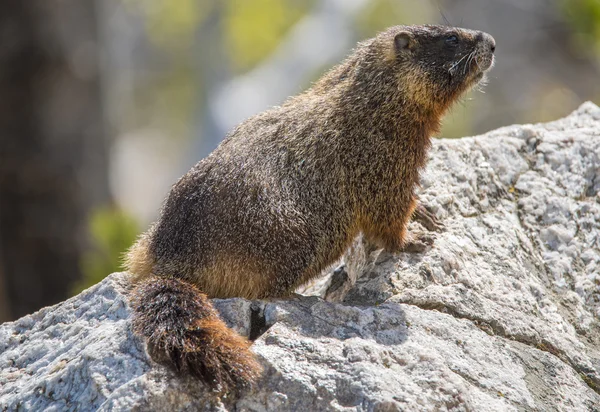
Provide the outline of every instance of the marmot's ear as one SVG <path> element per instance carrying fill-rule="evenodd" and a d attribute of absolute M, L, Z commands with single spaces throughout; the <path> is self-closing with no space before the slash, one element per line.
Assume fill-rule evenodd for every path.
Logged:
<path fill-rule="evenodd" d="M 411 33 L 407 31 L 402 31 L 395 35 L 394 41 L 395 47 L 397 52 L 401 52 L 413 49 L 414 41 Z"/>

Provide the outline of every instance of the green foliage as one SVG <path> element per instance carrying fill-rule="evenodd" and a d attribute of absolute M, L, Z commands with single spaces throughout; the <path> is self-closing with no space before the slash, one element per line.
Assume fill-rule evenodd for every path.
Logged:
<path fill-rule="evenodd" d="M 124 0 L 127 5 L 140 9 L 145 17 L 148 34 L 152 42 L 161 49 L 175 53 L 191 49 L 194 45 L 194 35 L 199 28 L 213 18 L 220 18 L 218 24 L 221 28 L 221 35 L 225 40 L 224 45 L 215 38 L 214 47 L 224 47 L 233 65 L 232 69 L 237 72 L 249 70 L 270 54 L 277 46 L 284 35 L 314 4 L 314 0 L 176 0 L 160 2 L 141 0 Z"/>
<path fill-rule="evenodd" d="M 561 0 L 561 8 L 566 18 L 572 29 L 572 34 L 577 48 L 585 54 L 590 54 L 590 50 L 596 54 L 600 54 L 600 0 Z"/>
<path fill-rule="evenodd" d="M 194 102 L 197 97 L 197 91 L 193 83 L 195 75 L 192 65 L 180 64 L 172 67 L 168 72 L 157 73 L 153 75 L 151 87 L 141 87 L 134 90 L 134 96 L 137 106 L 137 114 L 128 118 L 133 122 L 137 122 L 137 125 L 142 124 L 146 127 L 154 127 L 160 129 L 167 130 L 170 138 L 188 137 L 189 128 L 193 121 Z M 127 125 L 131 128 L 135 128 L 136 123 Z"/>
<path fill-rule="evenodd" d="M 435 21 L 434 10 L 429 2 L 416 2 L 413 0 L 371 0 L 364 11 L 358 15 L 356 23 L 359 30 L 359 34 L 361 38 L 365 38 L 370 37 L 390 26 L 405 24 L 431 23 Z"/>
<path fill-rule="evenodd" d="M 194 34 L 197 29 L 208 17 L 219 0 L 183 0 L 161 1 L 135 0 L 124 0 L 124 4 L 140 11 L 145 19 L 148 34 L 152 42 L 160 48 L 164 50 L 176 52 L 189 49 L 193 44 Z"/>
<path fill-rule="evenodd" d="M 357 25 L 361 33 L 361 37 L 370 37 L 382 29 L 394 25 L 403 24 L 406 20 L 408 16 L 403 16 L 403 10 L 398 3 L 390 0 L 374 0 L 367 5 L 366 10 L 358 15 L 357 21 Z"/>
<path fill-rule="evenodd" d="M 283 0 L 226 0 L 223 31 L 226 39 L 226 46 L 235 71 L 245 71 L 253 67 L 266 57 L 273 52 L 285 34 L 310 8 L 314 1 Z"/>
<path fill-rule="evenodd" d="M 110 274 L 121 269 L 122 254 L 131 246 L 139 232 L 138 224 L 132 217 L 118 208 L 110 207 L 97 210 L 89 219 L 89 231 L 94 242 L 93 249 L 83 255 L 80 263 L 83 279 L 75 285 L 72 292 L 76 293 L 97 283 Z"/>

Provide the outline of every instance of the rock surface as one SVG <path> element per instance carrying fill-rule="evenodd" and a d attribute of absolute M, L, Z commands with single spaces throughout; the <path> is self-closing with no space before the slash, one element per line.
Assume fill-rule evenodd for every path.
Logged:
<path fill-rule="evenodd" d="M 177 377 L 168 369 L 149 360 L 143 343 L 131 334 L 127 300 L 128 286 L 126 274 L 115 274 L 72 299 L 0 327 L 0 410 L 101 410 L 382 411 L 600 411 L 600 109 L 589 102 L 567 118 L 543 125 L 510 126 L 478 137 L 434 142 L 430 162 L 422 180 L 421 200 L 446 226 L 423 253 L 379 254 L 360 264 L 350 255 L 345 267 L 362 267 L 356 285 L 335 304 L 313 296 L 290 301 L 250 302 L 238 298 L 216 302 L 224 318 L 241 332 L 258 337 L 253 347 L 265 366 L 265 374 L 256 392 L 243 394 L 239 399 L 219 398 L 191 379 Z M 312 285 L 312 292 L 323 295 L 328 282 L 327 278 Z M 410 224 L 413 231 L 425 230 L 416 223 Z"/>

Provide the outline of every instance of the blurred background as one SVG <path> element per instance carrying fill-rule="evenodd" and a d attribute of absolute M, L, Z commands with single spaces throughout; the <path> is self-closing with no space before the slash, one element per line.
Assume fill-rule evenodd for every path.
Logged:
<path fill-rule="evenodd" d="M 484 93 L 473 92 L 446 117 L 440 137 L 457 137 L 478 134 L 503 125 L 548 121 L 564 116 L 588 99 L 600 104 L 600 0 L 159 0 L 4 0 L 0 5 L 0 321 L 10 320 L 65 299 L 119 269 L 121 254 L 155 217 L 171 184 L 201 158 L 210 152 L 236 123 L 305 89 L 322 73 L 349 53 L 355 43 L 389 26 L 399 24 L 441 23 L 488 31 L 497 41 L 497 62 Z"/>

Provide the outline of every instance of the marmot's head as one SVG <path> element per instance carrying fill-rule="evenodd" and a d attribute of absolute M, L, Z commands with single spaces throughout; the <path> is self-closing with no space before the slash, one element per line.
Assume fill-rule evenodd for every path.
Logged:
<path fill-rule="evenodd" d="M 388 29 L 372 39 L 360 44 L 356 52 L 359 56 L 355 80 L 364 85 L 368 84 L 382 92 L 386 88 L 404 101 L 408 101 L 437 110 L 444 110 L 463 93 L 481 81 L 494 62 L 495 41 L 488 33 L 445 26 L 425 25 L 427 26 L 396 26 Z"/>
<path fill-rule="evenodd" d="M 397 27 L 389 30 L 394 37 L 395 64 L 400 73 L 405 71 L 411 75 L 403 75 L 402 78 L 412 82 L 428 84 L 429 91 L 437 94 L 439 98 L 453 100 L 482 79 L 486 71 L 490 69 L 494 62 L 495 41 L 488 33 L 444 26 L 417 26 L 415 27 Z M 428 99 L 434 96 L 429 95 Z"/>

